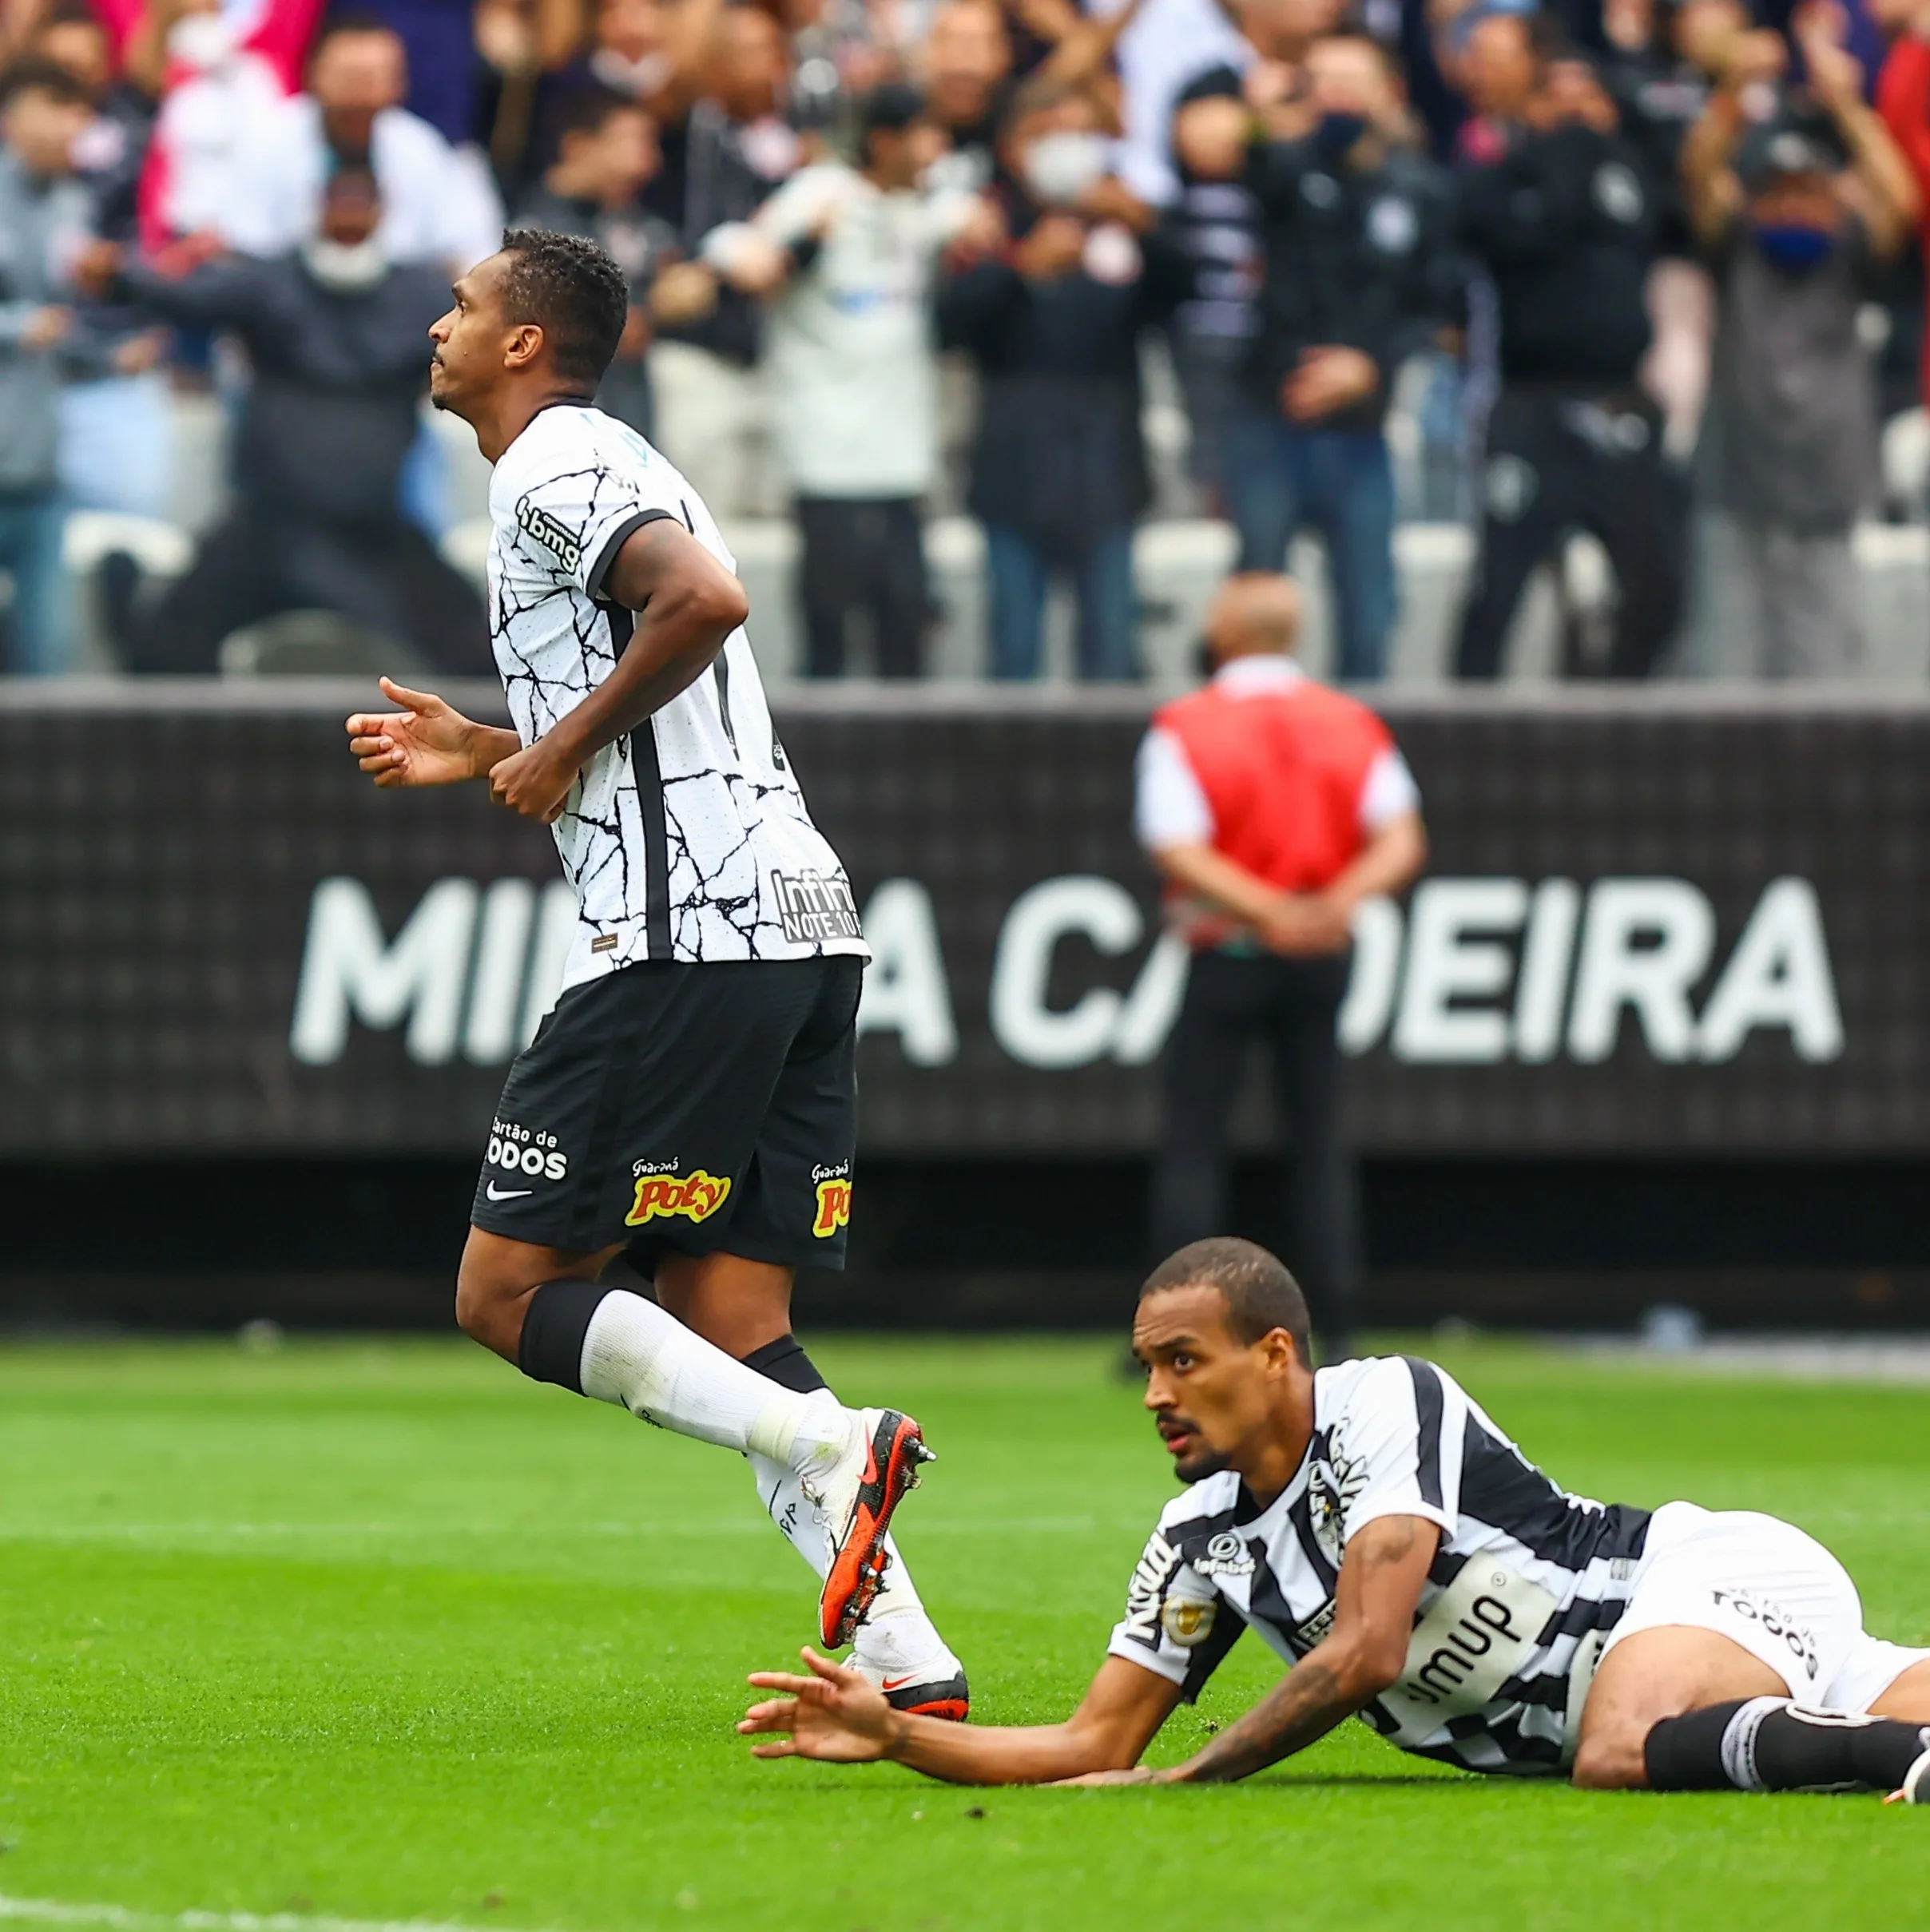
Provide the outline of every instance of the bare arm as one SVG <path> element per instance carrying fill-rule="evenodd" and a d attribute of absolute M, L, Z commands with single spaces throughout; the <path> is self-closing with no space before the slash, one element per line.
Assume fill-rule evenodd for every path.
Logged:
<path fill-rule="evenodd" d="M 545 72 L 554 71 L 566 65 L 577 53 L 583 40 L 583 10 L 572 0 L 536 0 L 534 12 L 534 53 L 538 66 Z"/>
<path fill-rule="evenodd" d="M 1082 85 L 1099 73 L 1111 58 L 1118 41 L 1141 11 L 1146 0 L 1129 0 L 1110 15 L 1098 20 L 1082 14 L 1058 42 L 1038 71 L 1065 85 Z"/>
<path fill-rule="evenodd" d="M 1698 240 L 1706 247 L 1717 244 L 1742 204 L 1742 188 L 1729 161 L 1743 131 L 1740 98 L 1726 85 L 1714 93 L 1684 141 L 1681 165 L 1683 187 L 1693 228 Z"/>
<path fill-rule="evenodd" d="M 639 526 L 625 542 L 604 580 L 607 599 L 637 613 L 634 630 L 610 676 L 529 748 L 502 759 L 489 773 L 492 797 L 522 813 L 548 823 L 555 820 L 584 763 L 678 696 L 708 669 L 731 633 L 745 621 L 749 606 L 741 584 L 685 528 L 673 518 L 659 518 Z"/>
<path fill-rule="evenodd" d="M 1326 896 L 1342 903 L 1350 919 L 1353 908 L 1362 899 L 1379 895 L 1396 895 L 1420 872 L 1429 851 L 1424 827 L 1418 813 L 1407 811 L 1381 825 L 1348 868 L 1326 889 Z"/>
<path fill-rule="evenodd" d="M 1185 1763 L 1156 1775 L 1153 1781 L 1216 1783 L 1241 1779 L 1307 1747 L 1368 1704 L 1397 1680 L 1405 1661 L 1420 1595 L 1440 1538 L 1438 1525 L 1414 1516 L 1397 1516 L 1376 1519 L 1350 1541 L 1339 1572 L 1333 1629 L 1256 1708 L 1214 1738 Z"/>
<path fill-rule="evenodd" d="M 1177 885 L 1260 930 L 1288 895 L 1206 843 L 1191 843 L 1154 848 L 1150 855 L 1160 873 Z"/>
<path fill-rule="evenodd" d="M 1805 10 L 1798 26 L 1809 71 L 1811 90 L 1829 113 L 1841 134 L 1852 161 L 1851 192 L 1868 231 L 1872 248 L 1879 258 L 1889 258 L 1902 248 L 1918 217 L 1921 204 L 1916 183 L 1905 157 L 1883 121 L 1863 100 L 1861 65 L 1834 40 L 1832 18 Z"/>
<path fill-rule="evenodd" d="M 701 90 L 705 68 L 717 23 L 723 14 L 723 0 L 677 0 L 677 4 L 668 10 L 664 50 L 670 61 L 670 73 L 661 89 L 648 102 L 652 112 L 666 124 L 684 113 Z"/>
<path fill-rule="evenodd" d="M 749 1680 L 757 1688 L 788 1693 L 752 1706 L 737 1728 L 741 1734 L 776 1739 L 753 1747 L 760 1757 L 798 1756 L 847 1763 L 888 1759 L 948 1783 L 990 1785 L 1043 1783 L 1132 1766 L 1180 1700 L 1180 1689 L 1165 1677 L 1124 1659 L 1107 1657 L 1072 1717 L 1055 1725 L 999 1728 L 959 1724 L 894 1711 L 868 1680 L 807 1648 L 802 1654 L 810 1675 L 759 1672 Z"/>
<path fill-rule="evenodd" d="M 1164 876 L 1254 929 L 1270 949 L 1291 956 L 1336 952 L 1348 944 L 1353 910 L 1363 897 L 1399 892 L 1420 871 L 1428 851 L 1424 830 L 1418 814 L 1404 813 L 1378 829 L 1354 860 L 1327 888 L 1318 893 L 1285 893 L 1203 842 L 1156 848 L 1150 856 Z"/>
<path fill-rule="evenodd" d="M 158 100 L 163 93 L 167 63 L 166 45 L 167 33 L 181 16 L 180 0 L 153 0 L 138 15 L 122 53 L 125 77 L 153 100 Z"/>

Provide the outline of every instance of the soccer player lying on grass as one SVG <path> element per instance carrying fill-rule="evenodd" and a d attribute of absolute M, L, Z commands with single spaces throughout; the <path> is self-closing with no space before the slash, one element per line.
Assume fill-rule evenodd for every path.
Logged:
<path fill-rule="evenodd" d="M 1166 1507 L 1138 1566 L 1106 1660 L 1075 1713 L 1061 1724 L 1003 1729 L 941 1724 L 894 1711 L 864 1678 L 807 1650 L 808 1676 L 760 1672 L 750 1683 L 786 1695 L 752 1706 L 739 1731 L 767 1738 L 756 1754 L 850 1762 L 889 1758 L 943 1779 L 975 1783 L 1221 1782 L 1245 1777 L 1302 1749 L 1356 1714 L 1403 1750 L 1480 1772 L 1566 1775 L 1590 1789 L 1876 1789 L 1930 1803 L 1930 1651 L 1905 1649 L 1864 1633 L 1857 1593 L 1840 1562 L 1802 1531 L 1768 1516 L 1671 1502 L 1652 1512 L 1570 1496 L 1532 1466 L 1445 1372 L 1415 1358 L 1368 1359 L 1310 1371 L 1306 1308 L 1292 1275 L 1264 1249 L 1223 1238 L 1182 1248 L 1150 1277 L 1138 1307 L 1133 1347 L 1147 1371 L 1146 1404 L 1187 1489 Z M 1293 1668 L 1260 1704 L 1175 1767 L 1133 1768 L 1174 1706 L 1192 1698 L 1249 1625 Z"/>

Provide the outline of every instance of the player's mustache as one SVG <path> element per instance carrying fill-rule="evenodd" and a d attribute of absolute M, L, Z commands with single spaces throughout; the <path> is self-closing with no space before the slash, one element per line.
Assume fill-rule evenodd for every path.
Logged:
<path fill-rule="evenodd" d="M 1156 1420 L 1156 1427 L 1163 1441 L 1169 1442 L 1182 1435 L 1198 1435 L 1200 1432 L 1197 1423 L 1189 1418 L 1166 1413 Z"/>

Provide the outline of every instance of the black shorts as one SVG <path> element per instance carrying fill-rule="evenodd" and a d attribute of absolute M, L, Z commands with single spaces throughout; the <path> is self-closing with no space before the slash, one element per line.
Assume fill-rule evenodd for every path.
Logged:
<path fill-rule="evenodd" d="M 846 1245 L 856 1132 L 856 1020 L 864 969 L 855 957 L 832 956 L 788 962 L 641 962 L 567 990 L 510 1070 L 498 1107 L 471 1218 L 481 1230 L 539 1245 L 589 1252 L 623 1241 L 638 1271 L 650 1275 L 661 1254 L 725 1252 L 780 1265 L 842 1268 Z"/>

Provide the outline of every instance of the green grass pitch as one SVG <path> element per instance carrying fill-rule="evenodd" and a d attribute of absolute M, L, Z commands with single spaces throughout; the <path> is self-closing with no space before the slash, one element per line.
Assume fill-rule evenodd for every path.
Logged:
<path fill-rule="evenodd" d="M 963 1792 L 884 1768 L 755 1763 L 732 1732 L 746 1669 L 785 1662 L 812 1628 L 808 1577 L 760 1515 L 741 1462 L 521 1379 L 466 1343 L 300 1343 L 263 1359 L 216 1343 L 0 1350 L 0 1921 L 248 1932 L 248 1914 L 518 1928 L 957 1929 L 1180 1926 L 1807 1929 L 1913 1923 L 1929 1916 L 1930 1821 L 1866 1799 L 1614 1796 L 1475 1779 L 1404 1759 L 1358 1726 L 1247 1785 L 1205 1791 Z M 981 1719 L 1027 1723 L 1062 1715 L 1093 1670 L 1169 1476 L 1134 1389 L 1113 1375 L 1116 1344 L 1039 1339 L 827 1343 L 820 1356 L 846 1394 L 914 1407 L 943 1458 L 903 1518 L 903 1541 L 927 1597 L 970 1665 Z M 1930 1393 L 1713 1381 L 1496 1344 L 1443 1356 L 1532 1455 L 1569 1486 L 1607 1499 L 1761 1508 L 1793 1517 L 1845 1557 L 1880 1633 L 1930 1643 Z M 1275 1671 L 1250 1637 L 1154 1749 L 1170 1761 L 1258 1695 Z"/>

